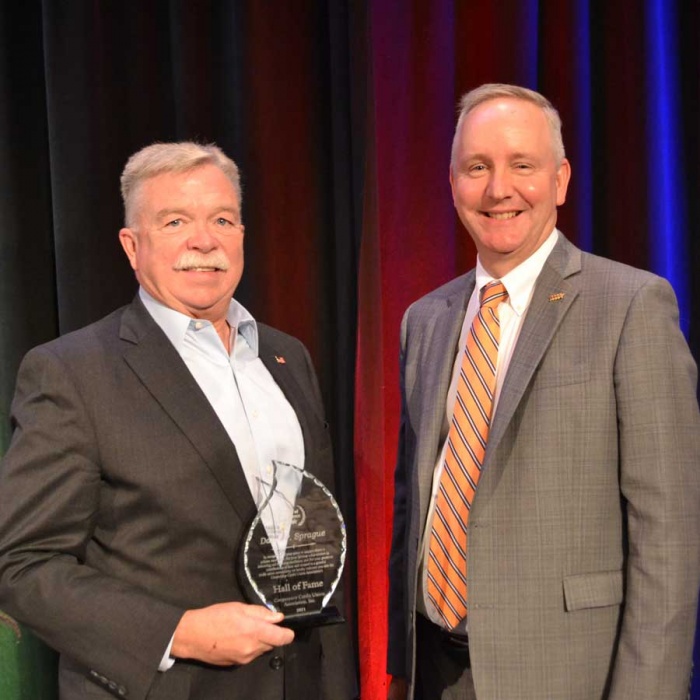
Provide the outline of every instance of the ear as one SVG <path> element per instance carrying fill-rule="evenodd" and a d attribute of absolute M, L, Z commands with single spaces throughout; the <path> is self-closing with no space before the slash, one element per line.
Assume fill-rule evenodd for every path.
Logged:
<path fill-rule="evenodd" d="M 449 170 L 449 179 L 452 196 L 453 203 L 456 207 L 455 181 L 454 178 L 454 174 L 453 169 L 451 164 Z"/>
<path fill-rule="evenodd" d="M 119 233 L 119 238 L 121 245 L 129 260 L 131 266 L 134 271 L 138 270 L 137 257 L 138 242 L 137 233 L 133 230 L 129 228 L 122 228 Z"/>
<path fill-rule="evenodd" d="M 565 158 L 564 158 L 556 174 L 556 187 L 557 193 L 556 202 L 557 206 L 563 205 L 566 199 L 566 195 L 571 175 L 571 167 L 569 161 Z"/>

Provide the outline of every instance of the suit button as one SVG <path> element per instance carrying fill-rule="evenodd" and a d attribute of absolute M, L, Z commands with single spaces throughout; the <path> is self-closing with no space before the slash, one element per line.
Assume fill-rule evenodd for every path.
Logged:
<path fill-rule="evenodd" d="M 282 668 L 284 664 L 283 657 L 276 655 L 271 658 L 269 663 L 270 667 L 274 670 L 278 670 Z"/>

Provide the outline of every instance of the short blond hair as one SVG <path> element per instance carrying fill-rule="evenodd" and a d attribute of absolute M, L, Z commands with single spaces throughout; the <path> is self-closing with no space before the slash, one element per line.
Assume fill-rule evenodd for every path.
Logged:
<path fill-rule="evenodd" d="M 555 158 L 557 165 L 561 165 L 565 157 L 565 152 L 562 135 L 562 123 L 558 112 L 549 100 L 539 93 L 524 87 L 508 84 L 488 83 L 472 90 L 463 95 L 459 104 L 459 113 L 452 144 L 451 159 L 451 165 L 454 169 L 458 145 L 458 136 L 465 118 L 470 112 L 483 103 L 494 99 L 503 98 L 517 99 L 529 102 L 541 108 L 550 127 Z"/>

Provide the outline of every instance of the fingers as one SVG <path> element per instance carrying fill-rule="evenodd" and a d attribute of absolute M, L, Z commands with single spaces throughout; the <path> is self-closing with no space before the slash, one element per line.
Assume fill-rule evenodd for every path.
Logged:
<path fill-rule="evenodd" d="M 282 622 L 284 618 L 284 614 L 271 611 L 261 606 L 246 606 L 243 613 L 250 618 L 255 626 L 251 628 L 251 632 L 261 643 L 269 645 L 270 648 L 290 644 L 294 638 L 294 632 L 288 628 L 280 627 L 278 623 Z"/>
<path fill-rule="evenodd" d="M 284 617 L 283 613 L 273 611 L 261 605 L 245 605 L 245 612 L 248 616 L 274 623 L 278 623 L 282 621 Z M 240 604 L 230 604 L 233 605 L 242 605 Z"/>
<path fill-rule="evenodd" d="M 291 630 L 277 626 L 284 616 L 280 613 L 273 612 L 262 606 L 247 605 L 242 603 L 223 603 L 200 609 L 186 611 L 176 629 L 171 652 L 174 657 L 195 659 L 216 665 L 246 664 L 273 648 L 291 643 L 295 636 Z"/>

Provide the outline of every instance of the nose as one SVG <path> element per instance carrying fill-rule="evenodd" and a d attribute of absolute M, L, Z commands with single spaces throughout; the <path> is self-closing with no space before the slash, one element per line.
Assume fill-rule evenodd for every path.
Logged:
<path fill-rule="evenodd" d="M 495 168 L 490 172 L 486 192 L 487 196 L 493 200 L 498 201 L 509 198 L 512 194 L 513 186 L 511 174 L 507 168 Z"/>
<path fill-rule="evenodd" d="M 188 248 L 208 252 L 218 247 L 219 242 L 217 237 L 212 232 L 208 223 L 197 223 L 191 230 L 187 240 Z"/>

